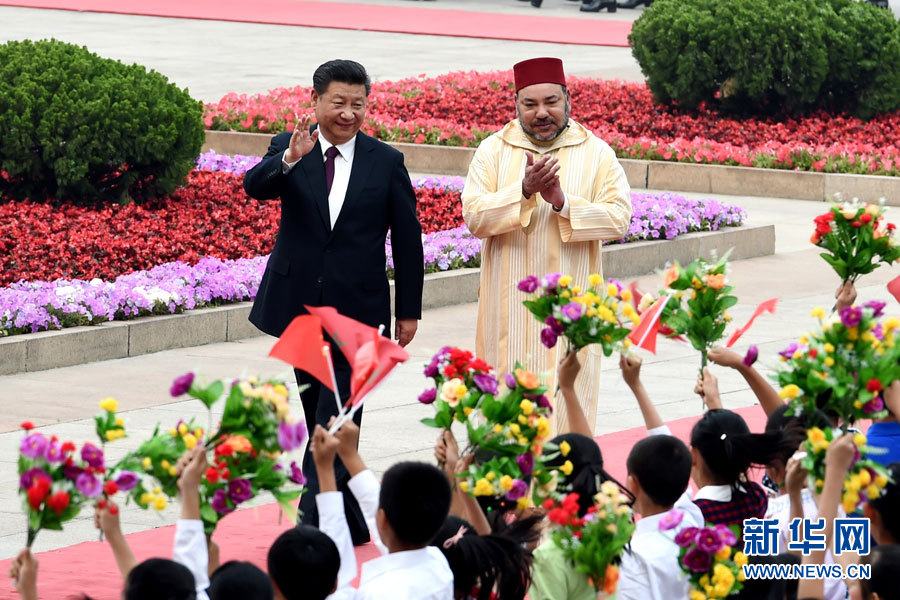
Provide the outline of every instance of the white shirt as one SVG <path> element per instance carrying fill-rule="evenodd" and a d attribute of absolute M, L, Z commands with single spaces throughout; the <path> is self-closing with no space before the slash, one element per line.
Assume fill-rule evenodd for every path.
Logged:
<path fill-rule="evenodd" d="M 330 192 L 328 197 L 330 222 L 332 230 L 339 216 L 347 192 L 355 151 L 356 135 L 350 141 L 336 146 L 340 154 L 334 158 L 334 175 Z M 318 139 L 321 148 L 323 163 L 326 159 L 325 152 L 334 145 L 326 139 L 320 130 Z M 284 155 L 282 155 L 282 170 L 286 175 L 300 160 L 288 163 L 284 159 Z"/>
<path fill-rule="evenodd" d="M 210 584 L 208 574 L 208 548 L 202 520 L 194 520 L 178 519 L 176 523 L 173 554 L 173 560 L 187 568 L 194 576 L 197 600 L 208 600 L 208 596 L 206 591 Z"/>
<path fill-rule="evenodd" d="M 704 519 L 699 507 L 691 501 L 689 495 L 685 492 L 673 506 L 684 513 L 681 523 L 676 527 L 667 531 L 659 531 L 659 522 L 666 513 L 641 518 L 636 524 L 634 533 L 630 542 L 630 551 L 623 552 L 616 596 L 617 600 L 669 600 L 673 598 L 687 598 L 689 590 L 687 575 L 682 571 L 679 565 L 680 548 L 674 541 L 675 536 L 683 529 L 689 527 L 704 527 Z"/>

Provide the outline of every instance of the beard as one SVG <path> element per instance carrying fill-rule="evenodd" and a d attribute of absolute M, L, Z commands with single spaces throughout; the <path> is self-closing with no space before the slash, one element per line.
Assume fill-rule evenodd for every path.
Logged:
<path fill-rule="evenodd" d="M 568 124 L 570 110 L 570 106 L 567 104 L 561 124 L 551 117 L 538 120 L 534 120 L 531 124 L 532 128 L 528 127 L 519 115 L 520 126 L 527 135 L 533 139 L 542 142 L 546 142 L 554 140 L 567 128 Z M 538 134 L 532 127 L 548 125 L 556 125 L 556 129 L 550 134 Z"/>

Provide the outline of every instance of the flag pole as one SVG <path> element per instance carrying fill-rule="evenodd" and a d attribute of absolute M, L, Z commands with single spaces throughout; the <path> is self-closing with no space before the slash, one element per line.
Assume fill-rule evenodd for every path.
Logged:
<path fill-rule="evenodd" d="M 329 371 L 333 386 L 333 390 L 336 403 L 338 410 L 338 415 L 341 415 L 345 412 L 341 400 L 339 390 L 333 365 L 333 362 L 330 350 L 330 344 L 324 343 L 322 347 L 322 351 L 327 360 Z"/>
<path fill-rule="evenodd" d="M 387 379 L 387 375 L 373 386 L 359 402 L 352 406 L 350 410 L 345 414 L 339 415 L 332 426 L 329 430 L 329 434 L 334 434 L 342 425 L 352 418 L 368 397 L 381 386 L 383 382 Z"/>

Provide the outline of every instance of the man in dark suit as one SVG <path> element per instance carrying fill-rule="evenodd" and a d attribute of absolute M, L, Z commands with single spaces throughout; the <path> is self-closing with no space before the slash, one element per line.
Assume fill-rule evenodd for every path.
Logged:
<path fill-rule="evenodd" d="M 389 336 L 391 318 L 389 284 L 386 275 L 385 238 L 390 228 L 394 261 L 396 338 L 403 347 L 413 339 L 420 316 L 424 272 L 421 227 L 416 214 L 416 199 L 401 152 L 359 131 L 365 117 L 370 80 L 362 64 L 346 60 L 334 60 L 321 65 L 314 74 L 311 101 L 318 125 L 310 127 L 310 116 L 303 117 L 292 132 L 275 135 L 264 159 L 244 176 L 244 189 L 254 199 L 281 199 L 282 215 L 278 234 L 250 315 L 250 321 L 265 333 L 279 337 L 295 316 L 305 312 L 302 305 L 334 307 L 342 314 L 374 327 L 382 325 Z M 338 411 L 331 391 L 306 373 L 295 371 L 299 386 L 309 385 L 300 395 L 310 436 L 316 424 L 325 425 Z M 361 544 L 369 540 L 367 528 L 355 500 L 347 488 L 348 472 L 337 460 L 338 488 L 343 492 L 354 543 Z M 302 459 L 308 490 L 301 499 L 302 523 L 318 524 L 315 496 L 319 488 L 313 460 L 308 450 Z M 332 351 L 338 386 L 344 402 L 350 395 L 350 367 L 340 350 L 333 346 Z M 355 414 L 358 425 L 361 419 L 362 409 Z"/>

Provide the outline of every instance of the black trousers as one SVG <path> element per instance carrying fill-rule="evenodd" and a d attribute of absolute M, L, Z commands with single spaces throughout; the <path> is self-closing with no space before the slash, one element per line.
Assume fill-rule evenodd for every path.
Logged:
<path fill-rule="evenodd" d="M 321 425 L 327 429 L 329 419 L 339 413 L 332 391 L 305 372 L 295 369 L 295 374 L 298 385 L 309 387 L 300 394 L 310 438 L 316 425 Z M 348 485 L 350 475 L 340 459 L 335 457 L 335 472 L 338 489 L 343 495 L 346 515 L 354 545 L 362 545 L 370 540 L 368 529 L 360 508 Z M 299 507 L 301 512 L 300 523 L 318 526 L 319 519 L 315 497 L 319 491 L 319 482 L 312 454 L 307 444 L 302 463 L 302 469 L 307 481 L 307 491 L 301 496 Z M 332 344 L 332 354 L 336 376 L 343 403 L 349 398 L 351 370 L 349 364 L 341 351 Z M 362 412 L 361 407 L 354 416 L 355 423 L 361 426 Z"/>

